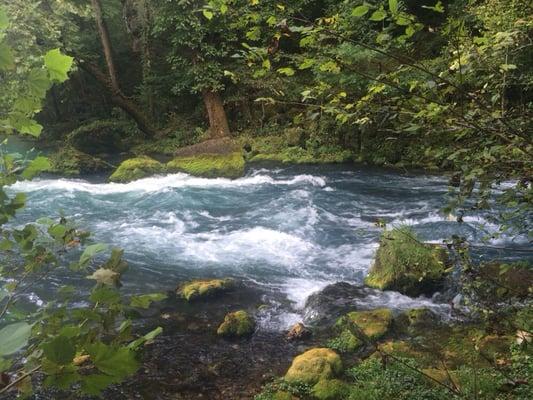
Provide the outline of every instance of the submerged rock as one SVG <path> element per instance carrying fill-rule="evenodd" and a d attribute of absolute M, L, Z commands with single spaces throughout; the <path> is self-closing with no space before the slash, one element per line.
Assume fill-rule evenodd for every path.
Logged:
<path fill-rule="evenodd" d="M 329 379 L 334 377 L 342 371 L 342 362 L 340 356 L 332 350 L 327 348 L 313 348 L 300 355 L 295 357 L 290 367 L 285 376 L 285 379 L 290 382 L 301 382 L 311 384 L 315 384 L 324 379 Z"/>
<path fill-rule="evenodd" d="M 179 156 L 167 163 L 167 167 L 170 172 L 184 172 L 194 176 L 214 178 L 216 177 L 233 178 L 243 177 L 245 164 L 244 159 L 241 152 L 233 152 L 228 154 L 203 154 L 188 156 Z"/>
<path fill-rule="evenodd" d="M 201 298 L 212 296 L 231 289 L 234 285 L 234 281 L 231 279 L 214 279 L 210 280 L 197 280 L 186 283 L 180 286 L 177 291 L 180 295 L 188 301 L 196 299 Z"/>
<path fill-rule="evenodd" d="M 254 320 L 245 310 L 240 310 L 235 312 L 229 313 L 225 316 L 224 320 L 217 330 L 217 334 L 222 336 L 229 337 L 239 337 L 252 335 L 255 330 L 256 325 Z"/>
<path fill-rule="evenodd" d="M 108 179 L 112 182 L 116 182 L 125 183 L 150 176 L 156 174 L 166 172 L 166 166 L 150 157 L 142 156 L 123 161 L 120 165 Z"/>
<path fill-rule="evenodd" d="M 376 340 L 381 338 L 386 335 L 391 327 L 393 319 L 392 311 L 388 309 L 375 309 L 377 310 L 365 311 L 359 311 L 351 312 L 340 318 L 338 320 L 335 325 L 337 328 L 350 330 L 348 331 L 352 332 L 360 331 L 364 336 L 362 339 Z"/>
<path fill-rule="evenodd" d="M 287 340 L 302 340 L 307 338 L 311 336 L 311 332 L 303 323 L 299 322 L 292 326 L 286 335 Z"/>
<path fill-rule="evenodd" d="M 409 296 L 418 296 L 422 294 L 432 294 L 441 287 L 446 276 L 448 259 L 446 251 L 441 247 L 420 242 L 412 231 L 406 228 L 398 228 L 386 232 L 382 235 L 381 242 L 376 254 L 375 260 L 365 281 L 368 286 L 382 290 L 394 290 Z"/>

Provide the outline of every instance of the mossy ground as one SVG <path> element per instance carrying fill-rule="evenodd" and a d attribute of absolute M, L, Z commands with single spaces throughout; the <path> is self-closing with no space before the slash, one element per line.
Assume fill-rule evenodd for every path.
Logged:
<path fill-rule="evenodd" d="M 184 298 L 188 301 L 196 299 L 215 295 L 230 289 L 234 284 L 233 280 L 229 279 L 214 279 L 210 280 L 198 280 L 190 282 L 184 284 L 178 288 L 178 293 Z"/>
<path fill-rule="evenodd" d="M 108 179 L 112 182 L 124 183 L 143 178 L 156 174 L 166 172 L 166 168 L 165 165 L 149 157 L 144 156 L 125 160 L 120 165 Z"/>
<path fill-rule="evenodd" d="M 167 168 L 169 172 L 184 172 L 196 176 L 213 178 L 214 177 L 236 178 L 241 177 L 244 173 L 244 169 L 245 165 L 243 155 L 239 152 L 233 152 L 228 154 L 201 154 L 193 156 L 189 156 L 177 157 L 167 163 Z"/>
<path fill-rule="evenodd" d="M 363 340 L 367 339 L 374 340 L 380 339 L 387 334 L 392 325 L 393 317 L 391 310 L 383 308 L 369 311 L 361 311 L 351 312 L 342 317 L 336 322 L 335 327 L 343 329 L 347 329 L 355 332 L 360 331 L 363 336 Z"/>
<path fill-rule="evenodd" d="M 221 336 L 230 337 L 235 337 L 248 336 L 253 334 L 256 325 L 254 320 L 247 312 L 243 310 L 238 310 L 240 311 L 233 312 L 226 315 L 224 320 L 217 330 L 217 334 Z"/>
<path fill-rule="evenodd" d="M 438 288 L 446 276 L 447 260 L 447 253 L 442 247 L 425 244 L 418 240 L 414 232 L 406 227 L 401 227 L 386 232 L 382 235 L 381 242 L 376 254 L 374 262 L 365 281 L 368 286 L 384 290 L 395 290 L 410 296 L 417 296 L 421 294 L 430 294 Z"/>

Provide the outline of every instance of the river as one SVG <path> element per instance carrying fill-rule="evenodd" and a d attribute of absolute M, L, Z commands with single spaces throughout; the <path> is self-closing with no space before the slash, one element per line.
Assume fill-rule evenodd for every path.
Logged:
<path fill-rule="evenodd" d="M 362 166 L 339 166 L 302 166 L 250 168 L 245 177 L 235 180 L 197 178 L 182 174 L 152 177 L 125 184 L 105 183 L 104 179 L 42 179 L 16 183 L 9 190 L 27 192 L 28 206 L 17 216 L 17 223 L 32 221 L 44 216 L 57 217 L 63 215 L 92 232 L 94 241 L 107 243 L 123 248 L 130 267 L 123 280 L 125 291 L 139 293 L 174 289 L 179 283 L 194 278 L 217 277 L 235 277 L 265 290 L 264 303 L 277 305 L 260 319 L 263 329 L 284 329 L 301 318 L 305 302 L 309 295 L 330 283 L 341 281 L 360 284 L 369 268 L 382 230 L 376 222 L 383 219 L 388 225 L 409 224 L 425 240 L 439 242 L 458 233 L 477 243 L 497 228 L 481 214 L 464 216 L 462 224 L 439 212 L 446 200 L 448 190 L 446 177 L 423 174 L 406 173 Z M 392 292 L 386 292 L 367 301 L 402 309 L 426 304 L 445 314 L 449 305 L 422 298 L 414 299 Z M 65 277 L 37 289 L 31 296 L 32 301 L 51 298 L 56 284 L 64 283 Z M 485 252 L 480 257 L 513 257 L 513 252 Z M 491 244 L 511 246 L 516 245 L 501 238 Z"/>

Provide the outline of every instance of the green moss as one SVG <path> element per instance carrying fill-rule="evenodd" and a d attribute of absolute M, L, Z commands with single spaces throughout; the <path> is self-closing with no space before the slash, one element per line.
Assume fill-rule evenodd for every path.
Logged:
<path fill-rule="evenodd" d="M 184 298 L 188 301 L 203 297 L 211 296 L 220 293 L 229 289 L 233 286 L 234 283 L 232 279 L 213 279 L 211 280 L 197 280 L 190 282 L 183 285 L 178 289 L 178 293 Z"/>
<path fill-rule="evenodd" d="M 272 399 L 275 400 L 294 400 L 295 398 L 291 393 L 284 391 L 279 391 L 274 394 L 273 393 Z"/>
<path fill-rule="evenodd" d="M 356 336 L 349 330 L 345 329 L 336 337 L 328 342 L 327 346 L 333 349 L 342 353 L 352 352 L 355 351 L 361 347 L 364 342 Z"/>
<path fill-rule="evenodd" d="M 446 275 L 447 253 L 442 247 L 421 243 L 410 229 L 404 227 L 387 231 L 382 235 L 381 242 L 376 254 L 375 260 L 365 281 L 368 286 L 384 290 L 395 290 L 410 296 L 415 296 L 432 293 L 441 285 Z"/>
<path fill-rule="evenodd" d="M 331 379 L 342 371 L 342 362 L 338 354 L 332 350 L 327 348 L 313 348 L 300 355 L 295 357 L 290 367 L 285 376 L 285 379 L 290 382 L 300 382 L 314 384 L 323 379 Z"/>
<path fill-rule="evenodd" d="M 111 167 L 109 164 L 98 158 L 74 149 L 73 147 L 67 146 L 49 156 L 51 168 L 48 172 L 56 173 L 69 176 L 76 176 L 82 174 L 100 172 L 107 170 Z"/>
<path fill-rule="evenodd" d="M 372 340 L 376 340 L 381 338 L 389 332 L 393 319 L 393 315 L 390 309 L 378 309 L 374 310 L 368 311 L 351 312 L 338 319 L 335 325 L 338 328 L 351 330 L 358 329 L 364 334 L 365 338 L 368 338 Z"/>
<path fill-rule="evenodd" d="M 143 178 L 152 175 L 166 172 L 165 166 L 159 162 L 149 157 L 144 156 L 126 160 L 120 164 L 120 165 L 109 178 L 110 181 L 115 182 L 120 182 L 124 183 Z"/>
<path fill-rule="evenodd" d="M 255 321 L 247 312 L 243 310 L 238 310 L 240 311 L 233 312 L 226 315 L 224 320 L 217 330 L 217 334 L 222 336 L 231 337 L 233 336 L 238 337 L 251 335 L 255 329 Z"/>
<path fill-rule="evenodd" d="M 321 380 L 316 384 L 312 387 L 312 393 L 315 398 L 319 400 L 341 400 L 346 398 L 349 392 L 348 385 L 342 381 L 337 379 L 332 379 L 330 380 Z"/>
<path fill-rule="evenodd" d="M 244 173 L 244 159 L 240 152 L 235 152 L 225 155 L 206 154 L 191 156 L 177 157 L 167 164 L 168 171 L 183 172 L 196 176 L 207 177 L 217 177 L 236 178 L 241 177 Z"/>

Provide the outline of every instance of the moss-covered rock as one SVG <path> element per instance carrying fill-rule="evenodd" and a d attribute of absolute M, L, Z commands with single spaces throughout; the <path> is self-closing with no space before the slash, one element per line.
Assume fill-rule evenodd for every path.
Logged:
<path fill-rule="evenodd" d="M 410 229 L 404 227 L 387 231 L 382 235 L 381 242 L 376 254 L 374 262 L 365 281 L 368 286 L 384 290 L 394 290 L 410 296 L 417 296 L 423 294 L 431 294 L 441 286 L 446 276 L 448 259 L 446 251 L 441 247 L 422 243 Z"/>
<path fill-rule="evenodd" d="M 324 379 L 315 384 L 312 389 L 312 394 L 316 399 L 321 400 L 343 400 L 348 396 L 349 392 L 349 388 L 347 384 L 340 380 L 336 379 Z"/>
<path fill-rule="evenodd" d="M 172 172 L 184 172 L 196 176 L 213 178 L 214 177 L 236 178 L 241 177 L 244 173 L 244 158 L 240 152 L 233 152 L 228 154 L 202 154 L 190 156 L 183 156 L 177 157 L 167 163 L 168 170 Z"/>
<path fill-rule="evenodd" d="M 91 154 L 95 154 L 113 152 L 124 150 L 122 141 L 124 137 L 139 135 L 140 133 L 134 124 L 128 121 L 120 120 L 107 119 L 105 120 L 95 120 L 84 124 L 72 131 L 67 136 L 67 140 L 70 145 L 81 151 Z"/>
<path fill-rule="evenodd" d="M 307 338 L 311 336 L 311 332 L 303 323 L 299 322 L 299 323 L 294 324 L 289 330 L 286 335 L 286 339 L 289 340 L 302 340 Z"/>
<path fill-rule="evenodd" d="M 67 146 L 54 153 L 49 156 L 49 160 L 51 165 L 49 172 L 70 176 L 75 176 L 83 174 L 102 172 L 111 169 L 111 165 L 98 158 L 82 152 L 70 146 Z"/>
<path fill-rule="evenodd" d="M 144 156 L 140 157 L 132 158 L 122 162 L 109 178 L 110 181 L 124 183 L 143 178 L 156 174 L 166 172 L 166 168 L 165 165 L 149 157 Z"/>
<path fill-rule="evenodd" d="M 328 341 L 327 346 L 333 349 L 342 353 L 346 353 L 356 351 L 365 343 L 348 329 L 344 329 L 338 336 Z"/>
<path fill-rule="evenodd" d="M 383 308 L 369 311 L 359 311 L 351 312 L 338 319 L 335 325 L 336 329 L 343 329 L 352 332 L 361 331 L 365 339 L 376 340 L 381 338 L 386 335 L 391 327 L 393 319 L 393 315 L 391 310 Z"/>
<path fill-rule="evenodd" d="M 298 399 L 290 393 L 286 391 L 278 391 L 272 395 L 272 399 L 275 400 L 293 400 Z"/>
<path fill-rule="evenodd" d="M 217 330 L 217 334 L 222 336 L 229 337 L 237 337 L 248 336 L 252 334 L 255 330 L 256 325 L 254 320 L 247 312 L 243 310 L 238 311 L 226 314 L 224 321 Z"/>
<path fill-rule="evenodd" d="M 177 291 L 179 295 L 180 295 L 188 301 L 194 300 L 195 299 L 209 297 L 231 289 L 234 285 L 234 281 L 231 279 L 212 279 L 210 280 L 197 280 L 186 283 L 180 286 Z"/>
<path fill-rule="evenodd" d="M 327 348 L 313 348 L 294 358 L 292 364 L 286 374 L 285 379 L 290 382 L 301 382 L 311 384 L 315 384 L 324 379 L 329 379 L 339 374 L 342 370 L 342 361 L 338 354 L 332 350 Z"/>

